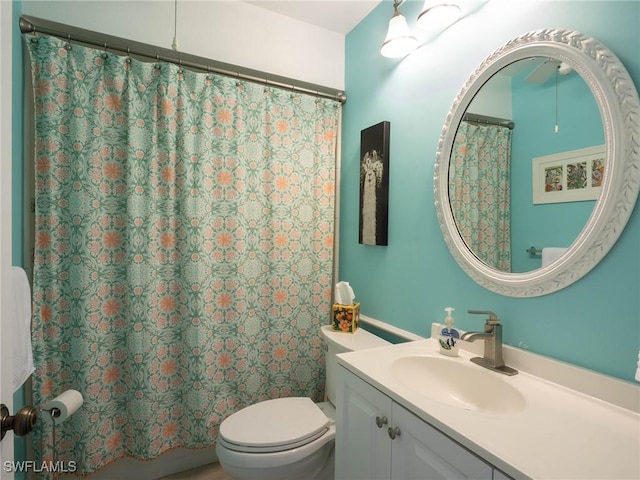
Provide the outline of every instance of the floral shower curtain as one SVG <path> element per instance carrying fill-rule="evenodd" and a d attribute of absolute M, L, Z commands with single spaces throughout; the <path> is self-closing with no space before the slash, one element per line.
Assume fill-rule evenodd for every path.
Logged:
<path fill-rule="evenodd" d="M 512 132 L 509 128 L 495 125 L 476 125 L 463 121 L 460 125 L 453 145 L 449 176 L 449 193 L 456 225 L 468 247 L 486 264 L 501 271 L 511 272 L 510 207 L 510 173 L 511 139 Z"/>
<path fill-rule="evenodd" d="M 268 398 L 300 395 L 322 400 L 324 361 L 318 329 L 329 317 L 332 280 L 335 155 L 340 104 L 220 76 L 190 72 L 168 63 L 146 63 L 47 37 L 26 37 L 32 63 L 36 127 L 36 240 L 34 260 L 34 399 L 37 409 L 68 388 L 81 391 L 85 403 L 78 413 L 56 428 L 56 444 L 51 443 L 51 422 L 41 422 L 35 433 L 35 449 L 39 460 L 51 460 L 55 452 L 57 462 L 75 462 L 87 474 L 125 455 L 145 460 L 177 447 L 200 448 L 214 445 L 220 421 L 241 407 Z"/>

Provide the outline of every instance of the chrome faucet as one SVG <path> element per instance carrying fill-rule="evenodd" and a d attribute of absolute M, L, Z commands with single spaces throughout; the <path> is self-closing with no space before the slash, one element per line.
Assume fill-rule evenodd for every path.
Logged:
<path fill-rule="evenodd" d="M 516 375 L 518 371 L 505 365 L 502 354 L 502 325 L 494 312 L 488 311 L 468 310 L 468 314 L 480 314 L 489 315 L 485 323 L 483 332 L 467 332 L 462 335 L 461 340 L 472 342 L 481 339 L 485 341 L 484 346 L 484 357 L 471 357 L 471 362 L 475 363 L 491 370 L 508 375 Z"/>

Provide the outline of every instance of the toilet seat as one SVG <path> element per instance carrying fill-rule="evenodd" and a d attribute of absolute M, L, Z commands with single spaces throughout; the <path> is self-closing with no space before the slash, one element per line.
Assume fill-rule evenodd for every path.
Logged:
<path fill-rule="evenodd" d="M 292 397 L 263 401 L 245 408 L 233 414 L 223 421 L 220 427 L 219 442 L 227 448 L 234 451 L 252 453 L 264 453 L 279 452 L 292 449 L 309 443 L 319 438 L 328 431 L 331 421 L 309 397 Z"/>

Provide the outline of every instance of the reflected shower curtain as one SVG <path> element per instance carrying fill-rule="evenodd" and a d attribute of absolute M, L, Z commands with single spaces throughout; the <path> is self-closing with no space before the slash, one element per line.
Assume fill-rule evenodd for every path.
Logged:
<path fill-rule="evenodd" d="M 460 125 L 453 145 L 449 176 L 449 194 L 456 225 L 467 245 L 478 258 L 491 267 L 507 272 L 511 271 L 510 202 L 510 180 L 511 130 L 505 127 L 493 125 L 476 125 L 463 121 Z"/>
<path fill-rule="evenodd" d="M 34 265 L 34 400 L 37 408 L 67 389 L 78 389 L 86 402 L 72 418 L 56 428 L 56 443 L 51 442 L 51 422 L 39 422 L 34 443 L 39 461 L 55 458 L 60 462 L 76 462 L 82 473 L 92 472 L 122 456 L 149 459 L 176 447 L 202 448 L 213 445 L 222 419 L 244 406 L 264 399 L 300 395 L 322 400 L 324 388 L 324 359 L 318 328 L 329 319 L 332 283 L 335 153 L 340 104 L 218 76 L 183 70 L 169 63 L 146 63 L 46 37 L 26 37 L 32 61 L 36 126 L 36 239 Z"/>

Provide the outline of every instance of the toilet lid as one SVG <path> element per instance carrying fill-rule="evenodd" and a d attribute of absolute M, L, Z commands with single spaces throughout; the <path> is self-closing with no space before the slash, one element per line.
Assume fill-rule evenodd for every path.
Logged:
<path fill-rule="evenodd" d="M 330 421 L 324 413 L 307 397 L 292 397 L 263 401 L 245 408 L 231 415 L 222 422 L 219 433 L 225 444 L 230 448 L 242 451 L 276 451 L 283 450 L 306 444 L 322 435 L 328 428 Z"/>

